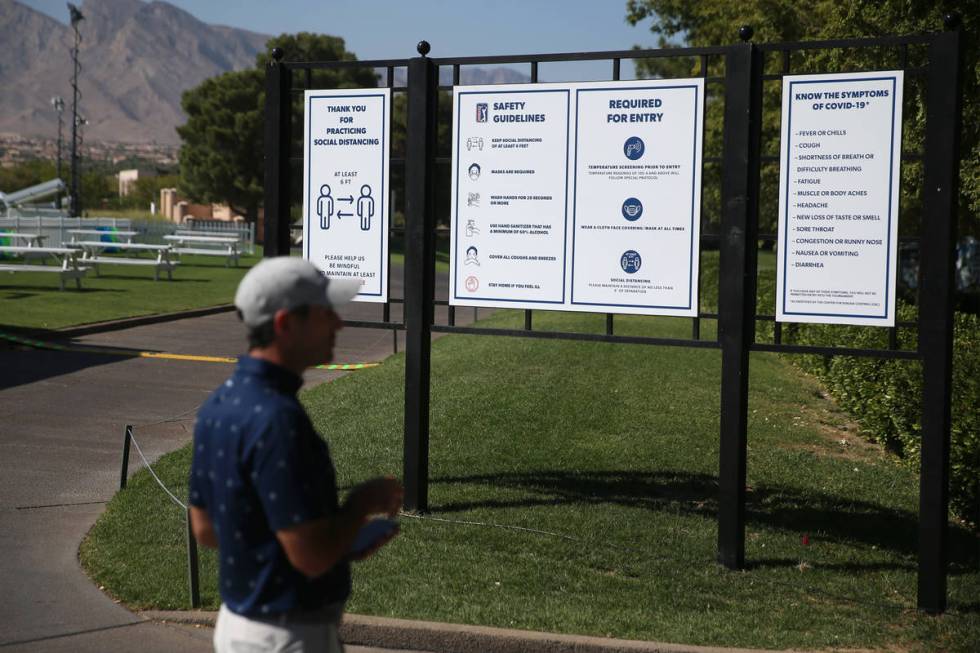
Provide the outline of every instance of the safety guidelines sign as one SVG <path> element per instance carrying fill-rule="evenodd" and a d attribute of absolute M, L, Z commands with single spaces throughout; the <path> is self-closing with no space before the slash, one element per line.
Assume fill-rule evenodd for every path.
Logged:
<path fill-rule="evenodd" d="M 653 81 L 456 87 L 454 91 L 452 242 L 450 304 L 463 305 L 688 316 L 697 316 L 698 265 L 704 92 L 703 79 Z"/>
<path fill-rule="evenodd" d="M 368 302 L 387 302 L 389 209 L 390 89 L 367 90 L 305 91 L 304 146 L 303 255 L 330 277 L 358 278 L 364 280 L 361 290 L 355 299 Z"/>

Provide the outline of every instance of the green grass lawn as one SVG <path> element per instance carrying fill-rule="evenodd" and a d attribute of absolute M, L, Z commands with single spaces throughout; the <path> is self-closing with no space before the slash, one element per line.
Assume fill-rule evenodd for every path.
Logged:
<path fill-rule="evenodd" d="M 43 272 L 12 273 L 0 272 L 0 326 L 13 326 L 52 329 L 122 318 L 177 311 L 230 303 L 238 283 L 249 267 L 259 260 L 259 255 L 240 257 L 238 267 L 226 268 L 224 257 L 186 255 L 173 273 L 173 281 L 167 281 L 165 273 L 161 273 L 161 281 L 154 281 L 152 268 L 127 265 L 100 265 L 101 277 L 90 271 L 82 280 L 82 289 L 76 291 L 74 281 L 66 281 L 66 291 L 59 291 L 57 275 Z"/>
<path fill-rule="evenodd" d="M 356 566 L 350 611 L 362 614 L 706 645 L 800 649 L 857 648 L 975 651 L 980 638 L 980 582 L 975 541 L 961 528 L 953 527 L 948 613 L 937 618 L 916 612 L 917 477 L 879 449 L 865 443 L 815 382 L 775 355 L 752 355 L 749 432 L 747 570 L 733 573 L 716 565 L 720 353 L 710 350 L 458 335 L 433 343 L 430 513 L 423 518 L 403 517 L 403 534 L 373 559 Z M 80 549 L 81 562 L 99 585 L 133 608 L 187 608 L 183 515 L 142 471 L 112 501 Z M 302 398 L 319 430 L 328 437 L 344 489 L 373 474 L 401 474 L 404 358 L 398 354 L 382 365 L 306 391 Z M 617 316 L 616 333 L 688 337 L 691 321 Z M 535 312 L 535 328 L 602 332 L 604 316 Z M 183 497 L 191 450 L 186 447 L 159 460 L 158 474 Z M 218 607 L 215 556 L 206 551 L 202 558 L 202 596 L 207 607 Z M 523 314 L 501 310 L 481 323 L 490 326 L 520 326 Z M 713 322 L 707 321 L 702 336 L 712 338 Z"/>
<path fill-rule="evenodd" d="M 244 273 L 261 258 L 261 247 L 254 256 L 240 256 L 238 268 L 225 268 L 223 257 L 183 255 L 181 264 L 175 269 L 173 281 L 154 281 L 152 269 L 122 265 L 101 265 L 99 278 L 91 271 L 82 280 L 82 291 L 75 290 L 74 281 L 66 281 L 66 291 L 60 291 L 57 275 L 43 272 L 15 273 L 0 272 L 0 326 L 10 326 L 52 329 L 122 318 L 170 312 L 230 303 L 239 282 Z M 439 251 L 436 255 L 436 272 L 449 272 L 448 253 Z M 404 255 L 400 252 L 391 251 L 390 265 L 404 266 Z"/>

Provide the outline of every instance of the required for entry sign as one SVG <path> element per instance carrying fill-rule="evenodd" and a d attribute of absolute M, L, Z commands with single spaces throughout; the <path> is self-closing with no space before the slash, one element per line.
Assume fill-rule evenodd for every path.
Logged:
<path fill-rule="evenodd" d="M 626 82 L 458 87 L 454 89 L 452 225 L 450 303 L 460 305 L 692 316 L 697 314 L 704 81 L 692 79 Z"/>

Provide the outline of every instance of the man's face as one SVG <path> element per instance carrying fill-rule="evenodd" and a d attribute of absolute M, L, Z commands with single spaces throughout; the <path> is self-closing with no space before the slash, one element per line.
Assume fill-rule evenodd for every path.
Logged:
<path fill-rule="evenodd" d="M 306 367 L 332 361 L 337 332 L 343 328 L 343 321 L 333 309 L 320 306 L 310 306 L 306 317 L 294 313 L 288 314 L 288 328 L 278 336 L 288 350 L 290 358 Z"/>

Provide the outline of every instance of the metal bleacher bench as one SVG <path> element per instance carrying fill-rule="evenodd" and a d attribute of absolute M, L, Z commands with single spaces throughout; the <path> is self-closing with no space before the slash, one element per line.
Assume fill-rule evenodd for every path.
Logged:
<path fill-rule="evenodd" d="M 176 254 L 194 254 L 226 257 L 226 267 L 230 263 L 237 267 L 239 254 L 238 247 L 240 243 L 240 239 L 236 237 L 225 237 L 190 235 L 180 233 L 173 235 L 167 235 L 163 238 L 175 244 L 173 251 Z M 205 245 L 196 247 L 192 245 Z"/>
<path fill-rule="evenodd" d="M 93 269 L 98 276 L 100 264 L 125 265 L 153 267 L 154 279 L 158 281 L 161 270 L 166 272 L 168 280 L 172 280 L 172 271 L 179 262 L 171 260 L 170 255 L 172 248 L 168 245 L 159 245 L 132 243 L 119 243 L 95 241 L 80 241 L 67 244 L 73 247 L 82 249 L 83 253 L 82 258 L 77 262 L 80 267 Z M 144 252 L 156 252 L 156 259 L 144 258 L 131 258 L 111 256 L 103 256 L 103 251 L 109 248 L 135 253 Z"/>
<path fill-rule="evenodd" d="M 93 236 L 108 237 L 124 239 L 126 243 L 131 243 L 133 238 L 139 234 L 135 231 L 126 231 L 118 230 L 114 231 L 94 229 L 69 229 L 65 231 L 71 236 L 71 243 L 75 243 L 80 236 Z"/>
<path fill-rule="evenodd" d="M 0 254 L 7 254 L 20 257 L 35 256 L 39 254 L 48 255 L 59 260 L 60 266 L 33 265 L 24 263 L 4 263 L 0 260 L 0 272 L 14 273 L 19 272 L 42 272 L 55 273 L 59 274 L 60 289 L 65 290 L 65 279 L 75 279 L 77 289 L 81 289 L 81 277 L 85 276 L 86 270 L 78 266 L 77 257 L 77 251 L 72 248 L 27 246 L 0 246 Z"/>
<path fill-rule="evenodd" d="M 8 239 L 12 241 L 20 241 L 24 242 L 24 246 L 30 247 L 43 246 L 43 240 L 47 237 L 40 234 L 13 232 L 0 232 L 0 239 Z"/>

